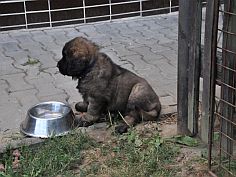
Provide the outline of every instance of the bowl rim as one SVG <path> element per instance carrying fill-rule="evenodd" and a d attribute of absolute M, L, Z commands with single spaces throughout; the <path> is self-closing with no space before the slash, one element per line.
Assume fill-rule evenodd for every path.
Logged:
<path fill-rule="evenodd" d="M 31 117 L 35 119 L 46 120 L 44 121 L 49 120 L 60 119 L 64 118 L 64 115 L 69 113 L 73 110 L 72 109 L 68 103 L 66 103 L 58 101 L 44 101 L 46 102 L 41 102 L 36 104 L 32 106 L 28 109 L 27 114 Z M 68 112 L 67 112 L 64 114 L 55 118 L 42 119 L 42 118 L 34 116 L 35 115 L 32 115 L 30 111 L 34 108 L 40 105 L 47 104 L 51 104 L 53 103 L 57 103 L 61 105 L 66 106 L 68 108 Z"/>

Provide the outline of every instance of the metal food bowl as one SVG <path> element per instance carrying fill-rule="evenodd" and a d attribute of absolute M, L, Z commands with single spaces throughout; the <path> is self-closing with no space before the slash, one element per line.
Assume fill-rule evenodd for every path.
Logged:
<path fill-rule="evenodd" d="M 22 133 L 27 134 L 25 135 L 36 137 L 47 138 L 53 136 L 60 136 L 65 134 L 72 130 L 76 126 L 75 123 L 75 117 L 71 107 L 63 103 L 54 101 L 49 101 L 51 102 L 46 102 L 40 103 L 34 106 L 28 110 L 26 118 L 22 123 L 20 127 Z"/>

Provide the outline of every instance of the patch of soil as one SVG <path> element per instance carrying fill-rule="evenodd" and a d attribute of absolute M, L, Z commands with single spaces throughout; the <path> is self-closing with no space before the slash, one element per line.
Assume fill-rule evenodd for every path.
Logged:
<path fill-rule="evenodd" d="M 183 146 L 180 151 L 179 155 L 176 159 L 176 164 L 165 167 L 167 168 L 171 168 L 175 167 L 181 170 L 177 174 L 177 176 L 186 177 L 210 177 L 207 167 L 207 160 L 204 158 L 202 158 L 202 152 L 207 150 L 201 147 L 187 147 Z M 150 137 L 158 133 L 164 138 L 171 137 L 177 135 L 177 121 L 176 114 L 173 115 L 162 117 L 160 121 L 156 122 L 144 122 L 139 124 L 135 126 L 136 131 L 141 135 L 143 135 L 146 137 Z M 96 141 L 105 143 L 113 139 L 113 132 L 112 128 L 107 128 L 106 124 L 102 123 L 96 127 L 101 127 L 99 128 L 93 127 L 86 130 L 90 136 L 96 140 Z M 101 152 L 97 149 L 86 153 L 86 157 L 83 164 L 80 168 L 86 166 L 90 163 L 91 158 L 93 159 L 94 156 L 98 156 L 101 161 L 107 160 L 101 158 Z M 112 154 L 110 154 L 108 158 L 112 158 Z"/>
<path fill-rule="evenodd" d="M 207 159 L 203 158 L 202 157 L 202 151 L 206 150 L 205 149 L 197 147 L 195 148 L 187 147 L 183 147 L 182 149 L 181 147 L 180 153 L 176 160 L 177 162 L 178 167 L 182 170 L 178 172 L 178 176 L 185 177 L 208 177 L 212 176 L 208 173 Z"/>

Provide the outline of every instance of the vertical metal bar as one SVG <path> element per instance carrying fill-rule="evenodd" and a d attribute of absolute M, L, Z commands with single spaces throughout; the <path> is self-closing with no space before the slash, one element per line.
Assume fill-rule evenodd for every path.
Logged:
<path fill-rule="evenodd" d="M 140 14 L 141 18 L 143 16 L 142 12 L 143 14 L 142 1 L 143 0 L 138 1 L 140 2 Z"/>
<path fill-rule="evenodd" d="M 51 15 L 51 11 L 50 0 L 48 0 L 48 7 L 49 17 L 50 27 L 52 27 L 52 22 Z"/>
<path fill-rule="evenodd" d="M 173 12 L 172 11 L 171 6 L 172 8 L 172 0 L 169 0 L 170 10 L 169 8 L 169 13 Z"/>
<path fill-rule="evenodd" d="M 109 19 L 111 22 L 112 18 L 112 4 L 111 0 L 109 0 Z"/>
<path fill-rule="evenodd" d="M 86 7 L 85 0 L 83 0 L 83 12 L 84 18 L 83 16 L 84 22 L 85 24 L 86 22 Z"/>
<path fill-rule="evenodd" d="M 26 29 L 28 29 L 28 25 L 27 16 L 27 11 L 26 4 L 25 0 L 24 1 L 24 9 L 25 23 Z"/>

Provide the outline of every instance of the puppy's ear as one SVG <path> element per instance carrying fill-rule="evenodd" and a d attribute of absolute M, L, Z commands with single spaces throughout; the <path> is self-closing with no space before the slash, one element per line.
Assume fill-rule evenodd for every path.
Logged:
<path fill-rule="evenodd" d="M 71 53 L 72 53 L 74 58 L 79 58 L 83 60 L 91 60 L 91 58 L 96 57 L 97 57 L 98 51 L 99 51 L 99 47 L 94 43 L 91 41 L 87 39 L 82 37 L 78 37 L 73 40 L 73 44 L 71 48 L 70 47 Z"/>

